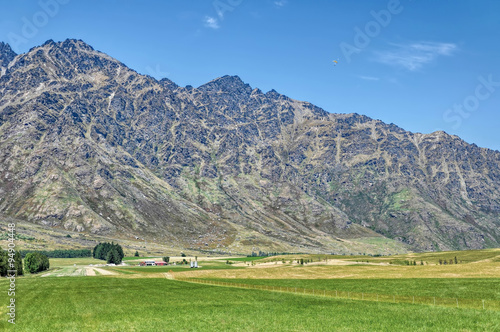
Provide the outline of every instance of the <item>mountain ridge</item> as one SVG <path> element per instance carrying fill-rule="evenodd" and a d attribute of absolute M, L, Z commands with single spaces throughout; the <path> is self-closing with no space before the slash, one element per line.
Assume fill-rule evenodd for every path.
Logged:
<path fill-rule="evenodd" d="M 158 80 L 138 73 L 80 40 L 49 41 L 11 59 L 0 79 L 0 176 L 0 213 L 36 223 L 78 231 L 102 234 L 120 234 L 126 237 L 143 236 L 195 249 L 246 251 L 260 249 L 279 251 L 357 252 L 358 248 L 377 254 L 405 250 L 439 250 L 493 247 L 500 243 L 499 212 L 500 153 L 468 144 L 459 138 L 442 132 L 428 134 L 412 133 L 363 115 L 330 113 L 310 103 L 295 100 L 271 90 L 265 93 L 245 83 L 237 76 L 223 76 L 197 87 L 181 87 L 167 79 Z"/>

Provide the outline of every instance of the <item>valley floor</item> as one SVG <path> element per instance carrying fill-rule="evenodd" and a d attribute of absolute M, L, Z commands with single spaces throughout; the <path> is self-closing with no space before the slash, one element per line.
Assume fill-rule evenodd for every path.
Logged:
<path fill-rule="evenodd" d="M 51 269 L 39 275 L 29 275 L 16 278 L 16 331 L 278 331 L 500 331 L 500 249 L 479 251 L 414 254 L 386 257 L 303 255 L 260 258 L 198 258 L 200 269 L 191 269 L 185 265 L 146 267 L 137 266 L 138 260 L 127 260 L 128 266 L 95 266 L 99 261 L 87 258 L 77 259 L 51 259 Z M 14 327 L 7 321 L 7 298 L 2 296 L 0 329 L 10 330 Z M 439 265 L 438 260 L 451 259 L 457 256 L 459 264 Z M 7 280 L 1 279 L 0 292 L 5 295 L 9 286 Z M 404 265 L 410 260 L 418 262 L 416 266 Z M 300 258 L 309 263 L 300 265 Z"/>

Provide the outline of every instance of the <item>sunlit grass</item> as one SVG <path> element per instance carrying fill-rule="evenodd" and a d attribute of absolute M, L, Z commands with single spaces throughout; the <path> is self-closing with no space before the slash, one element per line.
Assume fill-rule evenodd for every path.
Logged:
<path fill-rule="evenodd" d="M 230 283 L 254 285 L 265 285 L 281 287 L 296 287 L 320 290 L 333 290 L 370 293 L 390 295 L 438 297 L 443 298 L 486 299 L 500 301 L 500 278 L 496 279 L 455 278 L 423 279 L 424 278 L 412 279 L 406 279 L 211 279 Z"/>
<path fill-rule="evenodd" d="M 470 330 L 494 331 L 500 329 L 500 316 L 499 312 L 467 309 L 458 309 L 406 304 L 375 303 L 300 296 L 291 294 L 183 283 L 164 279 L 131 279 L 98 277 L 70 278 L 52 278 L 20 279 L 16 286 L 21 290 L 16 298 L 17 310 L 16 330 L 23 331 L 213 331 L 368 331 Z M 0 291 L 4 292 L 8 284 L 4 280 L 0 284 Z M 8 327 L 5 319 L 0 322 L 0 328 Z"/>

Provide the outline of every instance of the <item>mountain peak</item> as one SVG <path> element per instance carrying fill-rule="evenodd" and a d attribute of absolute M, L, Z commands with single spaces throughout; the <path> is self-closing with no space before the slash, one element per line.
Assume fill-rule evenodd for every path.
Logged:
<path fill-rule="evenodd" d="M 0 67 L 7 67 L 7 66 L 14 58 L 17 55 L 12 49 L 8 43 L 0 42 Z"/>
<path fill-rule="evenodd" d="M 66 49 L 73 47 L 77 47 L 77 48 L 90 51 L 94 51 L 94 50 L 90 45 L 79 39 L 66 39 L 65 41 L 57 43 L 61 48 Z"/>
<path fill-rule="evenodd" d="M 74 39 L 67 39 L 63 41 L 56 42 L 49 38 L 44 44 L 32 48 L 26 53 L 20 55 L 13 61 L 9 65 L 9 72 L 14 71 L 21 67 L 28 68 L 37 71 L 38 75 L 43 75 L 45 80 L 49 79 L 53 79 L 57 81 L 61 77 L 72 80 L 82 74 L 89 74 L 99 72 L 105 76 L 100 75 L 97 81 L 95 77 L 89 78 L 93 83 L 100 82 L 108 77 L 117 75 L 119 67 L 126 67 L 120 62 L 104 53 L 98 51 L 93 48 L 82 40 Z M 47 68 L 49 63 L 51 70 L 44 70 Z"/>
<path fill-rule="evenodd" d="M 250 85 L 243 82 L 240 77 L 235 75 L 234 76 L 227 75 L 220 77 L 200 86 L 198 89 L 205 92 L 216 91 L 221 91 L 229 93 L 244 94 L 250 95 L 253 90 Z"/>

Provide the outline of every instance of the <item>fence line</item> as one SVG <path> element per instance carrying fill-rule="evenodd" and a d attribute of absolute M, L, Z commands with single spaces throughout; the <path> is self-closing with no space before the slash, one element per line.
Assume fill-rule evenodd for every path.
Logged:
<path fill-rule="evenodd" d="M 210 280 L 186 278 L 176 276 L 175 280 L 180 281 L 218 286 L 264 290 L 269 291 L 325 297 L 354 300 L 380 302 L 397 303 L 422 304 L 426 305 L 437 306 L 478 309 L 491 310 L 500 310 L 500 301 L 479 299 L 451 298 L 443 298 L 424 296 L 404 296 L 388 294 L 382 294 L 359 292 L 344 291 L 338 290 L 321 290 L 296 287 L 286 287 L 250 284 L 232 283 Z"/>

